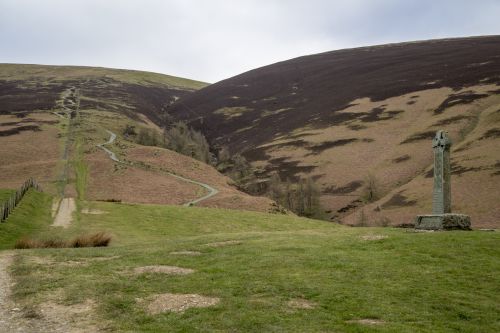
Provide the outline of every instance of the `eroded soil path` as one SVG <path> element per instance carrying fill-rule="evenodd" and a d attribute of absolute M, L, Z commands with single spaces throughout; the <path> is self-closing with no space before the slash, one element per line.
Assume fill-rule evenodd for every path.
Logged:
<path fill-rule="evenodd" d="M 58 210 L 52 226 L 57 226 L 65 228 L 69 227 L 72 221 L 73 214 L 76 210 L 76 204 L 74 198 L 64 198 L 59 205 L 59 209 Z"/>
<path fill-rule="evenodd" d="M 53 332 L 50 327 L 45 326 L 42 322 L 26 318 L 22 310 L 11 298 L 11 291 L 13 284 L 13 282 L 9 273 L 9 268 L 13 262 L 14 257 L 14 253 L 10 251 L 2 251 L 0 254 L 0 333 L 17 332 L 35 333 L 42 332 Z"/>
<path fill-rule="evenodd" d="M 13 255 L 8 252 L 0 252 L 0 332 L 4 332 L 15 331 L 15 329 L 12 325 L 13 320 L 15 316 L 15 312 L 13 310 L 15 307 L 11 304 L 10 299 L 10 293 L 11 283 L 10 276 L 8 273 L 8 268 L 11 264 Z"/>
<path fill-rule="evenodd" d="M 94 319 L 95 309 L 95 304 L 90 300 L 70 306 L 62 305 L 60 300 L 53 299 L 49 299 L 38 306 L 30 304 L 25 305 L 16 303 L 12 298 L 12 288 L 14 283 L 9 273 L 9 268 L 13 263 L 15 255 L 13 251 L 0 251 L 0 333 L 11 333 L 15 332 L 26 333 L 42 333 L 51 332 L 70 333 L 101 332 Z"/>
<path fill-rule="evenodd" d="M 183 206 L 190 206 L 194 205 L 215 195 L 220 191 L 207 184 L 190 179 L 168 172 L 164 172 L 168 175 L 189 183 L 191 183 L 202 187 L 208 191 L 208 193 L 201 197 L 183 204 Z M 110 135 L 109 140 L 104 143 L 96 145 L 105 151 L 112 160 L 116 162 L 126 164 L 125 162 L 119 160 L 114 153 L 105 147 L 103 145 L 108 145 L 113 143 L 116 138 L 116 134 L 108 130 L 105 131 Z"/>

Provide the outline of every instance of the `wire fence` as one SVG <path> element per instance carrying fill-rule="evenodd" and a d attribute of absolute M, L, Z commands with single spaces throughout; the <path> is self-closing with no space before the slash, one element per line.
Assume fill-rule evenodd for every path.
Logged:
<path fill-rule="evenodd" d="M 41 192 L 42 190 L 38 183 L 32 178 L 27 179 L 23 185 L 14 193 L 10 197 L 10 198 L 0 204 L 0 222 L 4 222 L 13 211 L 18 204 L 26 193 L 30 188 L 34 188 L 36 190 Z"/>

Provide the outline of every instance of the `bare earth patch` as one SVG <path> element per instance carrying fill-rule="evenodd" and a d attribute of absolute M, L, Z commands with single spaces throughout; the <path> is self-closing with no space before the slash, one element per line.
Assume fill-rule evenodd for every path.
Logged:
<path fill-rule="evenodd" d="M 58 265 L 68 267 L 88 266 L 88 262 L 87 261 L 73 260 L 67 260 L 69 261 L 59 262 Z"/>
<path fill-rule="evenodd" d="M 197 251 L 176 251 L 174 252 L 170 252 L 171 255 L 181 255 L 194 256 L 198 256 L 202 254 L 201 252 Z"/>
<path fill-rule="evenodd" d="M 88 299 L 81 303 L 70 305 L 65 305 L 52 301 L 45 302 L 41 304 L 40 312 L 42 317 L 52 321 L 63 323 L 63 325 L 78 326 L 82 328 L 75 328 L 70 332 L 88 332 L 92 329 L 96 329 L 96 327 L 92 325 L 90 327 L 86 325 L 79 326 L 86 321 L 91 321 L 91 317 L 96 306 L 95 301 Z"/>
<path fill-rule="evenodd" d="M 226 241 L 225 241 L 209 243 L 203 245 L 210 247 L 221 247 L 233 245 L 238 245 L 242 243 L 241 241 L 232 240 Z"/>
<path fill-rule="evenodd" d="M 291 300 L 287 302 L 288 307 L 296 309 L 314 309 L 317 305 L 316 303 L 305 299 L 299 298 L 295 299 L 291 299 Z"/>
<path fill-rule="evenodd" d="M 52 259 L 46 257 L 32 256 L 28 256 L 24 258 L 27 262 L 32 263 L 38 265 L 49 265 L 54 263 Z"/>
<path fill-rule="evenodd" d="M 362 238 L 360 239 L 367 241 L 375 240 L 379 240 L 388 238 L 388 236 L 386 235 L 364 235 L 359 237 Z"/>
<path fill-rule="evenodd" d="M 27 304 L 19 304 L 14 302 L 11 297 L 11 289 L 13 282 L 7 269 L 12 263 L 14 254 L 11 252 L 2 252 L 0 255 L 0 332 L 65 332 L 70 333 L 99 332 L 102 330 L 97 325 L 95 321 L 95 302 L 89 299 L 82 303 L 71 305 L 64 305 L 60 303 L 61 296 L 59 292 L 52 292 L 51 296 L 39 305 Z M 42 263 L 46 259 L 34 256 L 29 258 L 29 260 Z"/>
<path fill-rule="evenodd" d="M 213 306 L 219 303 L 221 299 L 214 297 L 208 297 L 196 294 L 174 294 L 167 293 L 154 296 L 151 301 L 147 307 L 148 312 L 151 314 L 157 314 L 167 312 L 183 312 L 190 308 L 203 308 Z"/>
<path fill-rule="evenodd" d="M 81 213 L 86 214 L 95 215 L 99 215 L 104 214 L 107 212 L 97 209 L 93 209 L 85 208 L 81 210 Z"/>
<path fill-rule="evenodd" d="M 103 261 L 107 261 L 121 258 L 121 256 L 110 256 L 104 257 L 104 256 L 102 257 L 98 257 L 88 258 L 85 260 L 89 261 L 93 261 L 91 262 L 98 261 L 96 262 Z"/>
<path fill-rule="evenodd" d="M 56 264 L 63 266 L 67 266 L 71 267 L 78 266 L 87 266 L 93 262 L 109 261 L 112 260 L 121 258 L 121 256 L 110 256 L 108 257 L 104 257 L 84 258 L 79 258 L 76 260 L 68 260 L 63 262 L 59 262 Z"/>
<path fill-rule="evenodd" d="M 183 275 L 190 274 L 195 272 L 195 270 L 187 268 L 185 268 L 174 266 L 168 266 L 156 265 L 154 266 L 150 266 L 138 267 L 134 269 L 134 273 L 138 274 L 151 273 L 160 273 L 172 275 Z"/>
<path fill-rule="evenodd" d="M 59 226 L 65 228 L 69 227 L 71 223 L 72 219 L 72 215 L 76 208 L 75 200 L 72 198 L 63 198 L 59 206 L 59 209 L 56 216 L 52 226 Z"/>
<path fill-rule="evenodd" d="M 346 321 L 349 323 L 356 323 L 364 325 L 380 325 L 385 323 L 384 321 L 379 319 L 374 319 L 367 318 L 363 319 L 359 319 Z"/>
<path fill-rule="evenodd" d="M 12 283 L 10 276 L 7 270 L 12 263 L 13 259 L 13 254 L 4 252 L 5 253 L 0 254 L 0 332 L 7 332 L 14 329 L 23 326 L 16 322 L 16 317 L 20 317 L 16 313 L 14 304 L 10 300 L 10 290 Z"/>

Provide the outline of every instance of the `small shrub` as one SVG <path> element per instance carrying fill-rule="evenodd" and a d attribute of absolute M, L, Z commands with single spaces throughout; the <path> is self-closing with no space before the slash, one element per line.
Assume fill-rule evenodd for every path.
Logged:
<path fill-rule="evenodd" d="M 370 203 L 375 201 L 379 199 L 380 195 L 379 182 L 375 175 L 371 173 L 370 173 L 365 177 L 364 184 L 364 185 L 362 189 L 361 198 L 365 203 Z"/>
<path fill-rule="evenodd" d="M 147 128 L 141 128 L 138 133 L 135 142 L 141 145 L 150 146 L 162 146 L 161 138 L 160 137 L 157 132 L 153 129 Z"/>
<path fill-rule="evenodd" d="M 78 248 L 83 247 L 104 247 L 108 246 L 111 240 L 111 236 L 103 232 L 99 233 L 79 236 L 77 237 L 71 242 L 70 247 Z"/>
<path fill-rule="evenodd" d="M 23 238 L 16 241 L 15 246 L 16 249 L 21 249 L 44 248 L 62 248 L 67 247 L 67 245 L 65 241 L 58 239 L 35 240 L 33 239 L 27 238 Z"/>
<path fill-rule="evenodd" d="M 122 133 L 125 137 L 136 136 L 137 134 L 136 129 L 135 131 L 135 126 L 127 124 Z"/>
<path fill-rule="evenodd" d="M 39 242 L 42 244 L 41 248 L 63 248 L 68 247 L 66 242 L 64 240 L 56 239 L 50 239 L 46 240 L 43 240 Z"/>
<path fill-rule="evenodd" d="M 117 199 L 109 198 L 111 199 L 107 199 L 97 200 L 98 201 L 106 202 L 121 203 L 121 199 Z"/>
<path fill-rule="evenodd" d="M 301 216 L 304 216 L 312 218 L 323 218 L 323 210 L 321 207 L 319 199 L 320 197 L 320 190 L 311 177 L 308 177 L 304 179 L 300 178 L 297 183 L 293 184 L 288 178 L 286 182 L 283 182 L 277 173 L 270 176 L 268 191 L 269 196 L 280 205 L 289 210 Z"/>
<path fill-rule="evenodd" d="M 212 164 L 214 157 L 210 151 L 210 147 L 204 135 L 200 132 L 193 129 L 183 122 L 177 122 L 164 129 L 164 136 L 166 148 L 170 149 L 208 164 Z"/>

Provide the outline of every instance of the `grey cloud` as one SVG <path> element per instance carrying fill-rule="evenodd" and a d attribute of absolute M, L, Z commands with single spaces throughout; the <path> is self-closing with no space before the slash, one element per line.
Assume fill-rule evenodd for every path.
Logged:
<path fill-rule="evenodd" d="M 232 76 L 256 67 L 298 56 L 341 48 L 409 40 L 484 34 L 496 34 L 500 32 L 500 2 L 491 0 L 465 1 L 455 0 L 431 1 L 361 0 L 339 1 L 315 0 L 242 0 L 238 1 L 220 0 L 142 0 L 71 0 L 1 0 L 0 5 L 0 62 L 88 65 L 148 70 L 212 82 Z"/>

